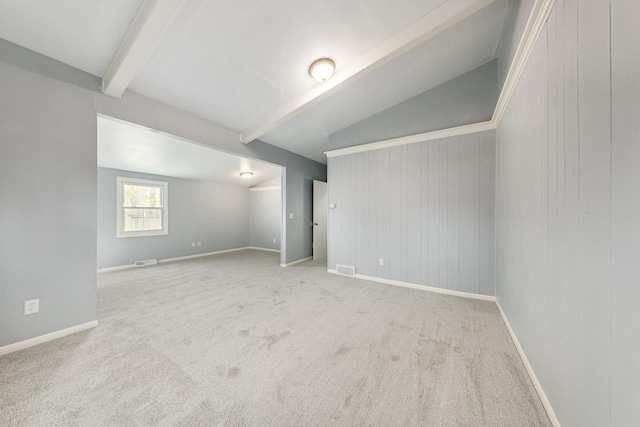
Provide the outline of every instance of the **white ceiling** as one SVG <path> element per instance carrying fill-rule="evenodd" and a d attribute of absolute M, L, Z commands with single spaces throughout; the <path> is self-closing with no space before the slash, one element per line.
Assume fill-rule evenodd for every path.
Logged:
<path fill-rule="evenodd" d="M 189 0 L 185 5 L 148 62 L 130 86 L 132 90 L 200 115 L 233 130 L 240 131 L 256 122 L 280 106 L 317 85 L 308 75 L 308 67 L 317 58 L 330 56 L 339 67 L 350 63 L 366 52 L 438 6 L 446 0 L 280 0 L 276 2 L 259 0 L 226 1 L 220 0 Z"/>
<path fill-rule="evenodd" d="M 140 5 L 143 0 L 67 0 L 59 1 L 37 0 L 0 0 L 0 37 L 92 74 L 102 77 L 106 70 Z"/>
<path fill-rule="evenodd" d="M 307 75 L 308 65 L 317 58 L 327 56 L 335 60 L 339 72 L 423 18 L 436 13 L 443 5 L 472 3 L 465 0 L 276 0 L 187 0 L 129 86 L 133 90 L 231 129 L 240 132 L 268 117 L 275 111 L 317 88 L 318 84 Z M 259 139 L 324 163 L 328 135 L 436 86 L 495 57 L 509 0 L 497 0 L 490 5 L 433 38 L 348 84 L 343 84 L 309 108 L 278 125 Z M 103 77 L 143 0 L 0 0 L 0 37 L 98 76 Z"/>
<path fill-rule="evenodd" d="M 461 24 L 457 25 L 361 78 L 259 138 L 265 142 L 300 154 L 326 164 L 326 156 L 322 153 L 327 150 L 328 136 L 336 132 L 441 84 L 495 58 L 508 0 L 499 0 L 470 17 Z"/>
<path fill-rule="evenodd" d="M 197 180 L 213 181 L 237 186 L 250 187 L 279 179 L 281 172 L 281 167 L 231 154 L 184 140 L 174 136 L 115 119 L 98 116 L 98 166 L 108 168 Z M 254 173 L 251 179 L 245 180 L 238 175 L 242 171 L 250 171 Z"/>

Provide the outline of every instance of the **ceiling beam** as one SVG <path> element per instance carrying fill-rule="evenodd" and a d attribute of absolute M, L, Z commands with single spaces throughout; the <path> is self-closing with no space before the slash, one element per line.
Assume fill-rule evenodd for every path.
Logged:
<path fill-rule="evenodd" d="M 147 61 L 165 32 L 179 13 L 185 0 L 144 0 L 130 26 L 110 64 L 102 80 L 102 92 L 107 95 L 120 98 L 131 82 Z"/>
<path fill-rule="evenodd" d="M 302 112 L 335 91 L 338 86 L 343 87 L 417 46 L 436 36 L 457 23 L 494 2 L 496 0 L 449 0 L 411 25 L 363 55 L 354 62 L 337 71 L 335 75 L 329 80 L 281 107 L 258 122 L 241 132 L 240 137 L 241 141 L 246 144 L 262 136 L 271 130 Z"/>

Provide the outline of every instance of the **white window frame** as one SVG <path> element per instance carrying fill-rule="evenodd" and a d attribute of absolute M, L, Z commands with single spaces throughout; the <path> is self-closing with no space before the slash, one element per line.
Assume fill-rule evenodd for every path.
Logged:
<path fill-rule="evenodd" d="M 117 176 L 117 200 L 116 204 L 117 208 L 117 229 L 116 238 L 143 237 L 169 235 L 169 201 L 168 182 Z M 123 206 L 124 188 L 126 184 L 133 185 L 162 188 L 162 230 L 128 231 L 124 231 L 124 211 L 125 207 Z"/>

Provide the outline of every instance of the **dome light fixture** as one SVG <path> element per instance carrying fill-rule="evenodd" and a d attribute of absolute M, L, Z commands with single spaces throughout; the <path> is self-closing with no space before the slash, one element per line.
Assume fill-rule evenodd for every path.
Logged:
<path fill-rule="evenodd" d="M 243 179 L 247 180 L 251 178 L 253 174 L 253 172 L 249 171 L 244 171 L 239 174 Z"/>
<path fill-rule="evenodd" d="M 321 83 L 325 83 L 332 76 L 335 71 L 336 65 L 334 61 L 328 58 L 322 58 L 313 62 L 309 68 L 309 73 L 312 78 Z"/>

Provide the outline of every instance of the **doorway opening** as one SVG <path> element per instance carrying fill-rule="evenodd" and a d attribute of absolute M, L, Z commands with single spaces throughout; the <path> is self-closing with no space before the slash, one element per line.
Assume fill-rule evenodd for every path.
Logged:
<path fill-rule="evenodd" d="M 328 184 L 325 182 L 314 180 L 313 183 L 313 260 L 327 262 L 327 227 L 328 205 Z"/>
<path fill-rule="evenodd" d="M 284 209 L 284 167 L 259 160 L 230 153 L 186 139 L 106 116 L 98 115 L 98 208 L 97 265 L 99 271 L 112 270 L 252 248 L 269 252 L 280 252 L 280 257 L 274 257 L 274 263 L 279 263 L 286 250 L 285 232 L 282 228 Z"/>

